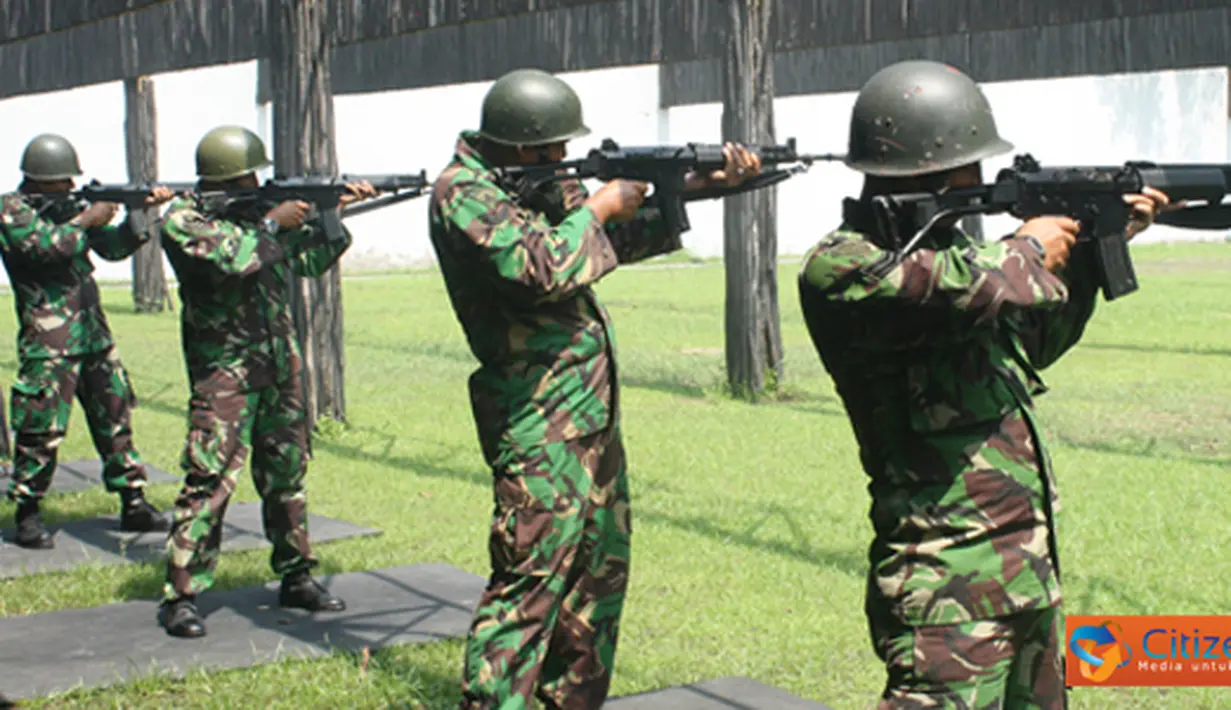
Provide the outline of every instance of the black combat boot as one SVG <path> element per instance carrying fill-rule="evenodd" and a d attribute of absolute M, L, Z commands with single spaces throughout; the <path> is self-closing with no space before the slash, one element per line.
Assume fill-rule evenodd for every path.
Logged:
<path fill-rule="evenodd" d="M 159 621 L 169 635 L 182 638 L 199 638 L 206 635 L 206 630 L 202 619 L 195 605 L 195 596 L 186 596 L 170 601 L 164 601 L 160 608 Z"/>
<path fill-rule="evenodd" d="M 170 527 L 169 522 L 159 512 L 155 507 L 146 500 L 142 489 L 128 489 L 120 493 L 122 503 L 121 508 L 120 529 L 125 532 L 138 532 L 167 531 Z"/>
<path fill-rule="evenodd" d="M 32 549 L 52 549 L 54 545 L 53 537 L 46 527 L 40 515 L 38 501 L 28 501 L 18 505 L 15 518 L 17 527 L 16 536 L 16 542 L 19 546 Z"/>
<path fill-rule="evenodd" d="M 327 611 L 342 611 L 346 609 L 346 605 L 343 600 L 330 594 L 327 590 L 306 571 L 292 573 L 283 577 L 279 597 L 279 606 L 286 608 L 299 608 L 314 612 Z"/>

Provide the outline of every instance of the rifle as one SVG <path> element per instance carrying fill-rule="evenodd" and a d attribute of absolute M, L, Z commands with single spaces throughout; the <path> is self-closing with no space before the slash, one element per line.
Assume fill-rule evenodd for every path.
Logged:
<path fill-rule="evenodd" d="M 924 193 L 874 196 L 871 201 L 879 228 L 890 241 L 896 265 L 936 224 L 958 216 L 1007 213 L 1023 221 L 1045 215 L 1066 215 L 1082 223 L 1078 241 L 1094 243 L 1098 283 L 1108 302 L 1137 290 L 1138 286 L 1125 235 L 1131 216 L 1131 207 L 1124 202 L 1122 196 L 1141 193 L 1147 185 L 1163 192 L 1171 199 L 1191 205 L 1179 211 L 1157 215 L 1155 222 L 1179 227 L 1213 229 L 1231 227 L 1231 205 L 1220 205 L 1231 184 L 1231 164 L 1158 164 L 1147 162 L 1130 162 L 1114 167 L 1042 167 L 1030 154 L 1016 156 L 1012 167 L 1001 170 L 991 185 L 949 190 L 944 193 Z M 910 225 L 922 225 L 904 245 L 897 228 L 903 218 Z"/>
<path fill-rule="evenodd" d="M 196 193 L 203 197 L 224 195 L 233 199 L 259 199 L 277 202 L 294 199 L 299 199 L 312 204 L 321 218 L 322 225 L 329 239 L 339 241 L 346 239 L 340 219 L 358 215 L 421 196 L 429 186 L 425 169 L 417 174 L 345 175 L 337 177 L 319 176 L 276 177 L 255 188 L 239 188 L 227 190 L 200 190 L 197 184 L 151 182 L 136 184 L 105 185 L 94 180 L 73 193 L 65 193 L 66 197 L 80 201 L 121 203 L 131 210 L 144 204 L 144 200 L 155 186 L 165 186 L 177 193 Z M 338 199 L 348 192 L 346 185 L 365 181 L 369 183 L 379 192 L 392 193 L 385 197 L 349 207 L 339 214 Z"/>
<path fill-rule="evenodd" d="M 792 163 L 790 167 L 765 170 L 736 187 L 717 187 L 685 192 L 684 185 L 688 173 L 706 174 L 725 167 L 726 161 L 720 144 L 689 143 L 682 146 L 654 146 L 622 147 L 609 138 L 581 159 L 544 164 L 497 168 L 495 172 L 514 194 L 527 195 L 545 183 L 563 180 L 592 178 L 602 180 L 625 179 L 652 183 L 655 192 L 646 203 L 658 207 L 671 235 L 679 235 L 691 229 L 684 203 L 696 200 L 721 198 L 771 186 L 809 169 L 814 162 L 843 160 L 844 156 L 832 154 L 799 154 L 793 137 L 783 145 L 747 146 L 760 157 L 763 166 L 776 166 Z"/>

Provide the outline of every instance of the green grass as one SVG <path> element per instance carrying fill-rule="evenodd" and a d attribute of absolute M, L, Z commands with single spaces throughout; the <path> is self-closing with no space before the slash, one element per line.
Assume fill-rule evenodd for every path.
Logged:
<path fill-rule="evenodd" d="M 617 271 L 599 289 L 615 320 L 624 382 L 624 423 L 632 476 L 634 529 L 632 578 L 612 694 L 620 695 L 725 675 L 746 675 L 842 710 L 872 707 L 884 679 L 869 647 L 862 609 L 868 502 L 848 424 L 804 332 L 795 296 L 795 259 L 780 267 L 787 384 L 793 396 L 777 403 L 749 405 L 721 397 L 724 282 L 721 266 Z M 1136 247 L 1142 291 L 1113 304 L 1101 304 L 1082 344 L 1046 374 L 1052 390 L 1038 405 L 1055 446 L 1062 498 L 1061 541 L 1068 613 L 1219 614 L 1231 607 L 1231 563 L 1225 555 L 1231 464 L 1231 244 Z M 325 574 L 439 560 L 484 576 L 490 493 L 468 409 L 465 382 L 474 365 L 437 276 L 355 279 L 345 285 L 348 428 L 328 427 L 317 439 L 308 481 L 312 511 L 385 530 L 379 538 L 319 545 Z M 377 652 L 365 669 L 353 655 L 132 684 L 47 698 L 32 707 L 163 708 L 453 707 L 461 664 L 461 644 L 457 641 Z M 105 303 L 142 403 L 135 416 L 138 447 L 150 461 L 176 471 L 187 399 L 176 315 L 137 316 L 126 290 L 107 290 Z M 0 616 L 28 614 L 153 596 L 162 582 L 159 565 L 132 565 L 0 581 Z M 1074 708 L 1215 708 L 1229 705 L 1225 689 L 1099 689 L 1076 689 Z M 270 581 L 265 551 L 226 555 L 219 566 L 218 589 Z M 53 522 L 114 512 L 115 499 L 96 490 L 52 499 L 46 507 Z M 61 454 L 67 459 L 92 456 L 79 410 Z M 162 507 L 171 503 L 176 487 L 160 486 L 151 496 Z M 0 352 L 14 353 L 11 327 L 0 329 Z M 0 357 L 1 376 L 11 382 L 15 361 Z M 238 499 L 256 500 L 250 481 L 242 480 Z M 0 515 L 9 520 L 14 508 L 4 502 Z"/>

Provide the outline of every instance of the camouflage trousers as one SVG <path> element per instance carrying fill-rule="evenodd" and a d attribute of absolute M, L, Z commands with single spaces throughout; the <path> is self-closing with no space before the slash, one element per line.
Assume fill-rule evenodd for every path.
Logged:
<path fill-rule="evenodd" d="M 23 360 L 11 393 L 11 416 L 14 433 L 13 470 L 7 497 L 18 503 L 41 500 L 51 483 L 56 466 L 58 449 L 66 436 L 74 397 L 81 402 L 94 446 L 103 463 L 102 478 L 109 493 L 142 488 L 148 483 L 143 463 L 132 441 L 131 416 L 136 400 L 128 375 L 114 347 L 103 352 L 81 356 Z"/>
<path fill-rule="evenodd" d="M 250 387 L 222 369 L 207 379 L 194 384 L 190 401 L 189 428 L 181 463 L 187 477 L 175 504 L 172 525 L 167 544 L 168 567 L 163 591 L 166 600 L 199 593 L 211 587 L 220 547 L 224 514 L 250 452 L 253 481 L 262 502 L 262 519 L 265 535 L 272 545 L 271 566 L 278 575 L 310 569 L 317 564 L 308 539 L 306 494 L 303 483 L 310 454 L 309 432 L 300 379 L 301 360 L 295 355 L 278 373 L 278 382 L 264 387 Z"/>
<path fill-rule="evenodd" d="M 466 644 L 461 707 L 466 710 L 527 709 L 536 695 L 548 709 L 581 710 L 601 707 L 610 686 L 630 561 L 630 510 L 624 452 L 618 428 L 574 441 L 551 443 L 532 449 L 512 464 L 494 471 L 495 507 L 489 541 L 492 574 L 477 607 Z"/>
<path fill-rule="evenodd" d="M 1067 707 L 1064 676 L 1063 630 L 1064 620 L 1061 605 L 1048 608 L 966 623 L 912 627 L 901 624 L 885 609 L 869 609 L 869 619 L 876 653 L 886 664 L 889 679 L 877 710 L 1063 710 Z"/>

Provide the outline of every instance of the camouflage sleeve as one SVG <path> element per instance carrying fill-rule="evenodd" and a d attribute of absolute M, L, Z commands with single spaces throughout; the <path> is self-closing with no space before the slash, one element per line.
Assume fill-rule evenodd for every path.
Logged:
<path fill-rule="evenodd" d="M 566 213 L 570 213 L 581 208 L 590 196 L 588 190 L 580 179 L 573 178 L 559 181 L 560 190 L 563 196 L 563 208 Z"/>
<path fill-rule="evenodd" d="M 620 264 L 631 264 L 655 256 L 670 253 L 683 247 L 678 235 L 671 235 L 666 232 L 659 210 L 652 208 L 642 208 L 634 219 L 624 223 L 609 223 L 604 227 Z M 565 209 L 570 212 L 580 208 L 590 195 L 580 180 L 572 179 L 560 182 Z"/>
<path fill-rule="evenodd" d="M 131 215 L 119 227 L 106 226 L 89 230 L 88 235 L 91 249 L 105 259 L 111 261 L 119 261 L 130 256 L 149 240 L 148 231 L 134 224 L 134 220 Z"/>
<path fill-rule="evenodd" d="M 345 241 L 335 241 L 328 239 L 322 226 L 316 220 L 305 223 L 305 227 L 285 234 L 290 262 L 293 272 L 300 276 L 315 278 L 321 276 L 329 270 L 350 246 L 352 242 L 351 233 L 344 228 L 346 237 Z"/>
<path fill-rule="evenodd" d="M 1069 299 L 1059 308 L 1046 311 L 1030 311 L 1023 313 L 1018 333 L 1032 365 L 1040 370 L 1048 367 L 1059 359 L 1080 340 L 1096 306 L 1099 289 L 1094 277 L 1095 271 L 1093 250 L 1085 242 L 1073 250 L 1069 263 L 1057 274 L 1069 289 Z"/>
<path fill-rule="evenodd" d="M 619 263 L 624 264 L 634 263 L 652 257 L 670 253 L 683 247 L 679 235 L 671 235 L 665 228 L 665 224 L 658 209 L 650 207 L 639 210 L 637 216 L 630 221 L 606 226 L 608 236 L 616 253 Z"/>
<path fill-rule="evenodd" d="M 214 270 L 217 274 L 225 276 L 250 276 L 271 265 L 286 260 L 286 250 L 278 240 L 253 229 L 247 229 L 228 221 L 210 219 L 194 209 L 186 208 L 171 212 L 163 223 L 162 232 L 164 244 L 168 242 L 185 255 Z"/>
<path fill-rule="evenodd" d="M 804 266 L 804 278 L 834 300 L 852 302 L 892 301 L 897 305 L 910 305 L 963 312 L 979 325 L 994 320 L 1006 310 L 1059 306 L 1068 298 L 1068 290 L 1065 283 L 1044 268 L 1042 260 L 1024 240 L 1014 238 L 994 243 L 944 250 L 918 249 L 896 264 L 891 263 L 891 255 L 864 238 L 839 238 L 822 241 L 810 255 Z"/>
<path fill-rule="evenodd" d="M 445 175 L 436 183 L 444 189 L 433 189 L 433 200 L 442 220 L 467 237 L 491 275 L 511 294 L 537 300 L 560 300 L 570 297 L 579 289 L 592 285 L 617 266 L 616 256 L 604 230 L 591 209 L 582 207 L 573 211 L 554 228 L 544 216 L 520 208 L 496 185 L 483 179 Z"/>
<path fill-rule="evenodd" d="M 33 207 L 20 200 L 6 198 L 0 216 L 0 229 L 3 233 L 5 250 L 37 263 L 45 263 L 67 261 L 87 251 L 90 241 L 85 230 L 70 222 L 58 225 L 40 216 Z"/>

